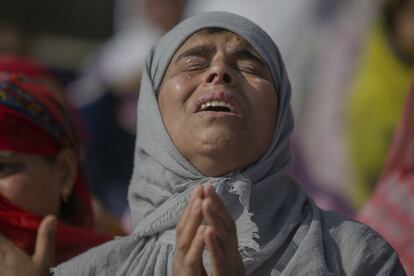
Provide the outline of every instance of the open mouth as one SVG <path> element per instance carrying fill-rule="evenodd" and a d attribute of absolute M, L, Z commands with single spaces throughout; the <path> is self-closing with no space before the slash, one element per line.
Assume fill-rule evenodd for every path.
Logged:
<path fill-rule="evenodd" d="M 239 105 L 237 101 L 234 96 L 227 92 L 221 92 L 217 93 L 207 94 L 198 98 L 196 106 L 194 113 L 203 112 L 229 113 L 229 115 L 236 115 L 241 116 Z"/>
<path fill-rule="evenodd" d="M 209 101 L 207 102 L 202 104 L 199 111 L 205 111 L 224 112 L 230 112 L 235 113 L 235 108 L 230 104 L 223 101 Z"/>

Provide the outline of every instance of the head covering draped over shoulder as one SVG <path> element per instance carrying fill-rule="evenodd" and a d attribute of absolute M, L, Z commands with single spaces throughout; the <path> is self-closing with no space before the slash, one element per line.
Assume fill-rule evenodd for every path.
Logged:
<path fill-rule="evenodd" d="M 25 75 L 7 73 L 3 71 L 0 76 L 0 151 L 9 151 L 52 158 L 65 148 L 72 148 L 79 155 L 79 140 L 68 110 L 55 97 L 54 93 L 45 86 Z M 56 260 L 59 263 L 105 241 L 109 240 L 109 237 L 96 235 L 89 230 L 94 225 L 89 193 L 87 191 L 81 168 L 79 170 L 73 190 L 67 202 L 62 205 L 60 219 L 69 225 L 59 224 L 57 233 L 56 244 L 57 249 Z M 36 232 L 42 218 L 38 217 L 19 208 L 0 195 L 0 232 L 29 254 L 33 253 L 36 237 Z"/>
<path fill-rule="evenodd" d="M 398 260 L 387 245 L 366 227 L 330 214 L 323 214 L 301 190 L 289 173 L 291 158 L 289 147 L 289 138 L 293 128 L 293 121 L 290 104 L 291 89 L 285 68 L 276 45 L 260 27 L 240 16 L 223 12 L 209 12 L 196 15 L 182 22 L 160 39 L 150 52 L 147 58 L 142 78 L 138 110 L 137 133 L 134 170 L 129 189 L 129 200 L 134 226 L 134 234 L 105 244 L 54 269 L 57 275 L 86 275 L 93 273 L 104 275 L 171 275 L 175 249 L 175 227 L 194 186 L 209 180 L 225 204 L 236 223 L 239 247 L 247 272 L 256 275 L 328 275 L 346 272 L 360 273 L 362 264 L 366 265 L 364 272 L 369 273 L 375 265 L 382 265 L 388 272 Z M 277 122 L 271 145 L 259 160 L 244 170 L 235 171 L 221 177 L 206 177 L 196 170 L 180 153 L 172 142 L 163 124 L 156 97 L 157 92 L 173 55 L 186 39 L 194 33 L 205 28 L 220 28 L 236 33 L 248 41 L 266 63 L 271 73 L 278 99 Z M 363 254 L 366 249 L 367 240 L 379 240 L 375 253 L 370 253 L 370 259 Z M 204 252 L 203 262 L 208 272 L 210 268 L 208 255 Z M 355 235 L 359 230 L 366 235 Z M 357 258 L 354 250 L 359 251 Z M 334 233 L 328 232 L 332 228 Z"/>

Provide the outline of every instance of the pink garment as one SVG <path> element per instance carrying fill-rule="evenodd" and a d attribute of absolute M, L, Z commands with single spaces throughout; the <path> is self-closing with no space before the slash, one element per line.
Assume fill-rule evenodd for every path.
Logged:
<path fill-rule="evenodd" d="M 394 248 L 400 256 L 400 259 L 408 275 L 414 275 L 414 74 L 413 77 L 413 83 L 406 104 L 402 119 L 394 137 L 381 177 L 374 194 L 358 215 L 360 221 L 369 225 L 382 235 Z"/>

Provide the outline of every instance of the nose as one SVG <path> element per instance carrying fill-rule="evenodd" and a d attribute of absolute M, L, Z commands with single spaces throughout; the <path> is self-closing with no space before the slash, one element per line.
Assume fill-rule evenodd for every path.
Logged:
<path fill-rule="evenodd" d="M 206 79 L 206 83 L 213 84 L 222 83 L 230 85 L 234 82 L 234 77 L 232 71 L 232 70 L 229 65 L 225 60 L 221 59 L 219 60 L 213 61 L 210 66 L 210 70 L 208 72 Z"/>

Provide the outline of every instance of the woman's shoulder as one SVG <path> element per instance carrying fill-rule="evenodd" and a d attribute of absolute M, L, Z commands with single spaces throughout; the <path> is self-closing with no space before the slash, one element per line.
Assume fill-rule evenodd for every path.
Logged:
<path fill-rule="evenodd" d="M 331 245 L 327 248 L 333 248 L 335 252 L 326 252 L 336 259 L 340 261 L 347 275 L 406 275 L 399 260 L 398 255 L 385 239 L 369 226 L 331 211 L 321 211 L 321 219 L 324 238 L 325 243 Z"/>

